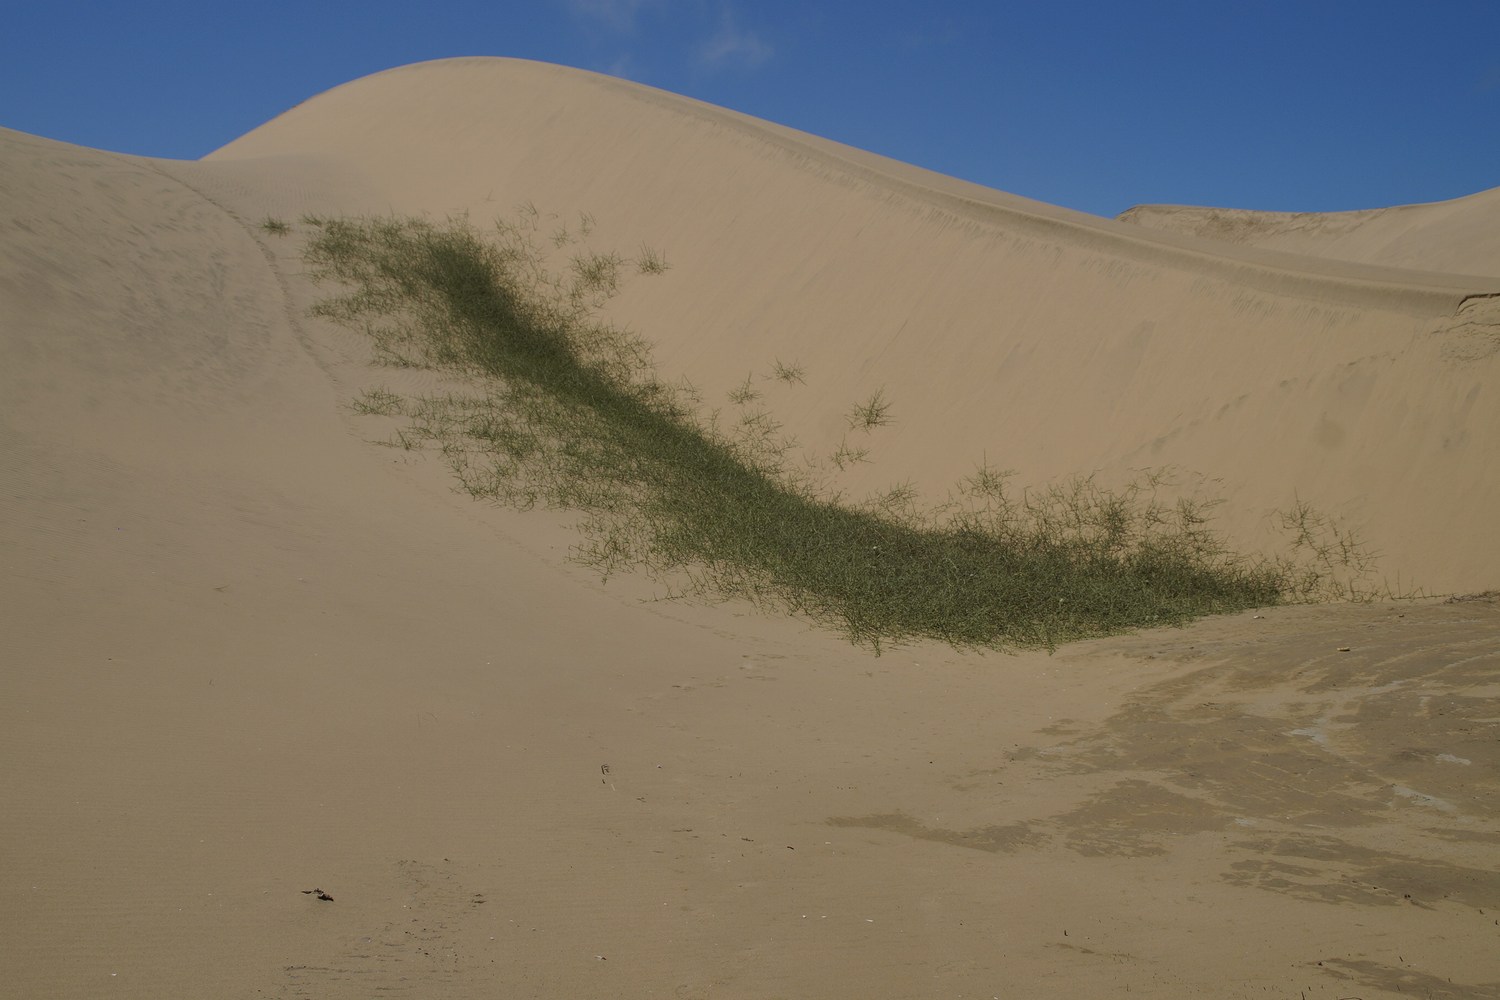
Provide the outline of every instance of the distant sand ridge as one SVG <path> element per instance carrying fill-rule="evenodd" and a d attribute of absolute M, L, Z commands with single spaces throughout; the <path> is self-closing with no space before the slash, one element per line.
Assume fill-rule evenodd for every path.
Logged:
<path fill-rule="evenodd" d="M 1137 206 L 1121 214 L 1120 219 L 1153 229 L 1194 235 L 1225 242 L 1369 264 L 1457 274 L 1500 276 L 1500 187 L 1446 202 L 1334 213 L 1257 211 L 1160 205 Z"/>
<path fill-rule="evenodd" d="M 1275 544 L 1271 513 L 1300 498 L 1362 530 L 1393 583 L 1461 594 L 1500 585 L 1500 273 L 1495 190 L 1444 204 L 1312 218 L 1147 206 L 1108 221 L 1013 197 L 625 81 L 517 59 L 458 59 L 389 70 L 317 96 L 196 163 L 127 157 L 0 130 L 0 751 L 0 983 L 17 996 L 889 996 L 1290 996 L 1500 996 L 1494 934 L 1500 758 L 1493 721 L 1500 615 L 1495 601 L 1285 608 L 1013 658 L 918 645 L 877 659 L 803 625 L 743 609 L 659 602 L 641 579 L 598 580 L 565 559 L 573 537 L 561 515 L 495 510 L 463 498 L 429 455 L 374 445 L 386 427 L 347 409 L 361 387 L 435 388 L 436 375 L 372 369 L 363 338 L 307 315 L 319 295 L 299 257 L 301 216 L 388 212 L 507 220 L 526 202 L 571 228 L 591 213 L 594 246 L 662 251 L 671 270 L 629 284 L 609 313 L 650 340 L 663 375 L 690 379 L 713 407 L 749 375 L 810 456 L 838 446 L 850 405 L 883 388 L 894 422 L 866 436 L 872 459 L 840 480 L 855 496 L 908 479 L 933 500 L 983 460 L 1023 483 L 1170 466 L 1211 481 L 1229 535 L 1250 550 Z M 777 361 L 801 366 L 805 386 L 765 378 Z"/>

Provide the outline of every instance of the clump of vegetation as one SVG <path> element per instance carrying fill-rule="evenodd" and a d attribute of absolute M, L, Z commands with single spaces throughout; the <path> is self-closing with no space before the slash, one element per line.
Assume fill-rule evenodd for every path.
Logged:
<path fill-rule="evenodd" d="M 1278 563 L 1283 579 L 1283 591 L 1290 598 L 1304 600 L 1346 600 L 1360 602 L 1386 598 L 1409 598 L 1420 596 L 1420 592 L 1404 592 L 1393 589 L 1376 575 L 1377 553 L 1367 545 L 1357 532 L 1297 497 L 1289 508 L 1275 512 L 1279 528 L 1287 540 L 1288 554 Z"/>
<path fill-rule="evenodd" d="M 762 394 L 753 386 L 753 377 L 748 375 L 744 381 L 729 392 L 728 397 L 731 402 L 741 406 L 746 406 L 760 399 Z"/>
<path fill-rule="evenodd" d="M 636 259 L 636 267 L 641 274 L 652 275 L 661 274 L 668 270 L 670 266 L 663 255 L 654 249 L 643 245 L 640 249 Z"/>
<path fill-rule="evenodd" d="M 773 364 L 770 377 L 788 384 L 805 384 L 805 369 L 799 364 L 794 363 L 790 364 L 783 363 L 778 359 Z"/>
<path fill-rule="evenodd" d="M 1208 527 L 1209 504 L 1164 500 L 1156 479 L 1108 490 L 1087 476 L 1041 490 L 1014 491 L 1005 474 L 982 467 L 939 510 L 920 509 L 912 489 L 903 485 L 862 504 L 845 504 L 788 461 L 793 445 L 765 411 L 749 407 L 759 395 L 748 378 L 732 395 L 742 409 L 736 423 L 698 416 L 691 388 L 660 381 L 643 340 L 598 319 L 599 306 L 618 290 L 626 261 L 614 255 L 578 250 L 566 269 L 550 270 L 541 242 L 575 245 L 572 236 L 541 236 L 535 210 L 486 234 L 462 218 L 443 223 L 399 218 L 306 220 L 318 228 L 305 253 L 316 277 L 345 287 L 315 311 L 369 332 L 385 364 L 437 369 L 464 377 L 467 391 L 407 399 L 380 389 L 364 395 L 356 409 L 406 418 L 399 443 L 438 447 L 469 494 L 520 508 L 541 504 L 578 512 L 582 539 L 574 555 L 605 574 L 641 566 L 667 581 L 674 594 L 744 598 L 798 613 L 872 647 L 923 637 L 977 647 L 1038 647 L 1275 603 L 1302 586 L 1285 565 L 1237 558 Z M 867 433 L 892 420 L 891 403 L 878 391 L 847 413 L 851 430 Z M 846 441 L 833 461 L 841 468 L 867 456 Z M 788 383 L 803 381 L 802 369 L 778 363 L 772 375 Z M 660 257 L 643 253 L 637 272 L 659 271 Z"/>
<path fill-rule="evenodd" d="M 269 234 L 279 236 L 285 236 L 291 234 L 291 227 L 283 220 L 272 217 L 267 217 L 260 225 L 261 230 Z"/>
<path fill-rule="evenodd" d="M 850 411 L 847 418 L 850 429 L 866 431 L 889 424 L 891 420 L 891 404 L 885 397 L 883 388 L 874 392 L 869 399 L 854 406 Z"/>
<path fill-rule="evenodd" d="M 354 412 L 363 415 L 388 416 L 399 416 L 405 411 L 405 399 L 401 395 L 384 388 L 365 389 L 350 405 Z"/>

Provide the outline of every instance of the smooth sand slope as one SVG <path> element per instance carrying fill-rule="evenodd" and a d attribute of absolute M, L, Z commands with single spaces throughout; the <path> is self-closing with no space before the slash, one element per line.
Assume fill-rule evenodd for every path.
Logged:
<path fill-rule="evenodd" d="M 934 496 L 983 456 L 1034 483 L 1058 474 L 1175 463 L 1221 483 L 1228 527 L 1246 539 L 1293 493 L 1358 519 L 1393 569 L 1434 589 L 1478 590 L 1495 584 L 1497 453 L 1497 279 L 1405 272 L 1235 247 L 1085 217 L 955 182 L 699 104 L 577 71 L 509 60 L 459 60 L 394 70 L 321 95 L 199 163 L 147 161 L 0 131 L 0 608 L 0 993 L 17 996 L 888 997 L 1498 997 L 1500 607 L 1492 600 L 1285 608 L 1017 657 L 916 646 L 876 658 L 789 619 L 658 601 L 642 579 L 597 580 L 565 560 L 572 535 L 559 515 L 490 510 L 455 494 L 436 460 L 376 443 L 390 428 L 347 409 L 360 387 L 428 378 L 372 369 L 362 338 L 310 318 L 299 240 L 262 231 L 261 220 L 365 211 L 507 216 L 525 200 L 566 222 L 593 213 L 596 245 L 661 249 L 673 269 L 630 286 L 613 310 L 656 344 L 662 369 L 693 378 L 709 401 L 778 360 L 804 366 L 807 385 L 767 389 L 767 400 L 812 453 L 838 444 L 848 404 L 884 386 L 896 421 L 871 435 L 872 461 L 847 481 L 855 493 L 908 477 Z"/>
<path fill-rule="evenodd" d="M 1192 235 L 1237 244 L 1369 264 L 1462 274 L 1500 276 L 1500 187 L 1444 202 L 1334 213 L 1272 212 L 1169 205 L 1142 205 L 1123 212 L 1119 219 L 1153 229 Z"/>

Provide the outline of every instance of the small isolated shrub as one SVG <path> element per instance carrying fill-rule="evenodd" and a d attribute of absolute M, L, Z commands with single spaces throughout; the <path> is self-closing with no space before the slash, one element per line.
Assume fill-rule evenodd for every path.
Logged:
<path fill-rule="evenodd" d="M 752 377 L 747 375 L 744 381 L 729 392 L 728 397 L 729 401 L 737 405 L 744 406 L 761 398 L 761 392 L 754 387 Z"/>
<path fill-rule="evenodd" d="M 869 449 L 850 446 L 846 438 L 841 440 L 839 447 L 830 455 L 830 460 L 838 470 L 842 471 L 853 465 L 868 462 Z"/>
<path fill-rule="evenodd" d="M 265 232 L 272 235 L 283 236 L 290 234 L 292 228 L 284 221 L 276 218 L 268 217 L 261 223 L 260 228 Z"/>
<path fill-rule="evenodd" d="M 883 388 L 874 392 L 868 400 L 853 407 L 848 416 L 849 428 L 867 431 L 888 424 L 890 420 L 891 403 L 885 399 Z"/>
<path fill-rule="evenodd" d="M 645 275 L 655 275 L 663 273 L 669 269 L 669 265 L 662 254 L 648 246 L 642 245 L 639 251 L 635 261 L 638 272 Z"/>
<path fill-rule="evenodd" d="M 794 384 L 805 384 L 805 370 L 800 364 L 785 364 L 778 359 L 773 364 L 771 378 L 781 381 L 789 385 Z"/>

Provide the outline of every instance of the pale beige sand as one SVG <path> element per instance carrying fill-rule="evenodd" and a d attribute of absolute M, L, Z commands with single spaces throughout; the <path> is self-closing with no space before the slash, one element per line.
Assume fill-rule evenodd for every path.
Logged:
<path fill-rule="evenodd" d="M 1445 202 L 1333 213 L 1290 213 L 1169 205 L 1141 205 L 1122 213 L 1119 219 L 1150 228 L 1234 243 L 1327 258 L 1412 269 L 1500 277 L 1500 191 L 1499 187 Z"/>
<path fill-rule="evenodd" d="M 809 380 L 770 399 L 812 448 L 837 439 L 844 402 L 884 385 L 897 407 L 860 489 L 909 476 L 935 494 L 981 454 L 1027 477 L 1175 461 L 1223 482 L 1233 529 L 1244 535 L 1293 491 L 1362 518 L 1396 566 L 1439 588 L 1493 585 L 1497 333 L 1484 311 L 1500 281 L 1406 273 L 1230 248 L 1091 219 L 943 179 L 700 105 L 574 71 L 504 60 L 467 60 L 397 70 L 322 95 L 199 164 L 141 160 L 0 131 L 0 552 L 0 748 L 0 984 L 13 996 L 1055 997 L 1500 996 L 1496 705 L 1500 610 L 1493 601 L 1287 608 L 1013 658 L 920 646 L 876 658 L 799 624 L 745 611 L 655 602 L 641 579 L 596 580 L 564 559 L 571 535 L 557 516 L 493 511 L 454 494 L 435 460 L 369 443 L 384 431 L 344 408 L 359 387 L 384 382 L 359 338 L 311 320 L 296 240 L 263 234 L 260 219 L 360 211 L 507 214 L 516 201 L 599 218 L 597 241 L 658 246 L 674 269 L 631 286 L 615 311 L 658 344 L 661 365 L 717 393 L 776 359 L 804 364 Z"/>

